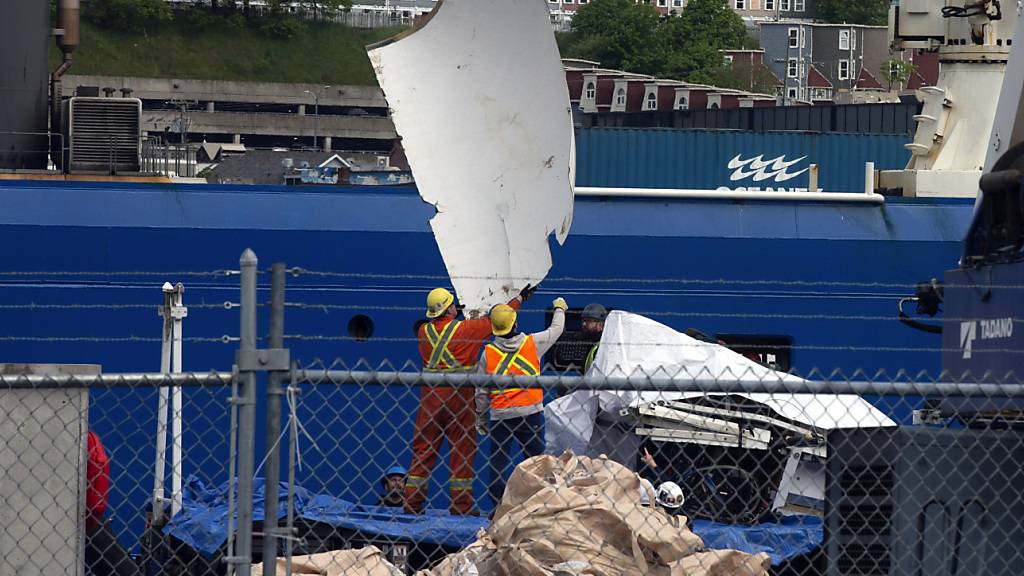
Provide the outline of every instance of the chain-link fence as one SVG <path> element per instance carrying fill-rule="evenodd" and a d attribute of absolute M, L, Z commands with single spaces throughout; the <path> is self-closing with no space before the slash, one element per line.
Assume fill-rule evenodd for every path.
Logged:
<path fill-rule="evenodd" d="M 241 277 L 240 300 L 212 305 L 241 314 L 234 370 L 201 374 L 101 374 L 87 367 L 0 369 L 1 573 L 222 575 L 226 574 L 414 574 L 423 576 L 608 574 L 787 575 L 1015 574 L 1021 558 L 1024 470 L 1024 387 L 1017 377 L 896 375 L 830 372 L 797 373 L 773 343 L 724 342 L 696 331 L 680 332 L 638 313 L 589 309 L 580 330 L 562 334 L 564 301 L 546 312 L 546 330 L 520 334 L 515 323 L 441 316 L 415 324 L 422 363 L 294 362 L 283 343 L 312 341 L 312 334 L 285 336 L 284 311 L 308 306 L 284 300 L 285 275 L 303 272 L 274 264 L 266 302 L 258 302 L 256 258 L 247 251 L 239 270 L 216 274 Z M 182 289 L 166 286 L 165 322 L 183 318 Z M 348 342 L 365 342 L 373 329 L 350 324 Z M 269 315 L 268 332 L 257 333 L 257 315 Z"/>
<path fill-rule="evenodd" d="M 157 535 L 172 515 L 181 515 L 182 502 L 228 480 L 231 375 L 111 375 L 67 374 L 83 367 L 52 367 L 50 375 L 38 375 L 39 365 L 20 375 L 12 372 L 0 375 L 0 405 L 3 441 L 0 445 L 0 513 L 4 528 L 0 530 L 0 574 L 143 574 L 159 564 L 193 564 L 202 560 L 196 553 Z M 175 395 L 181 395 L 180 409 L 160 419 L 160 406 L 168 410 Z"/>

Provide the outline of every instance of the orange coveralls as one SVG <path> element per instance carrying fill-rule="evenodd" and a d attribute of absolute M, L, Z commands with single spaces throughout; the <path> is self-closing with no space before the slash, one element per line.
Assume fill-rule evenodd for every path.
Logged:
<path fill-rule="evenodd" d="M 451 497 L 450 512 L 457 514 L 467 514 L 473 509 L 473 462 L 476 451 L 476 423 L 475 390 L 471 388 L 429 387 L 422 386 L 420 392 L 420 404 L 413 433 L 413 454 L 406 485 L 406 508 L 413 512 L 421 510 L 427 498 L 429 477 L 436 463 L 442 440 L 446 437 L 449 443 L 451 472 L 450 485 Z M 441 318 L 424 324 L 418 331 L 419 347 L 425 371 L 437 372 L 470 371 L 475 369 L 483 344 L 492 337 L 491 324 L 487 317 L 473 320 L 464 320 Z M 514 309 L 520 309 L 520 301 L 517 297 L 508 303 Z M 449 331 L 450 323 L 458 323 Z"/>

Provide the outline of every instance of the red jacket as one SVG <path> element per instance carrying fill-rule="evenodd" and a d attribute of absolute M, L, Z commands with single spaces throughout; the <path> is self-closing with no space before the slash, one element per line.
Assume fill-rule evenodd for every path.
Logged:
<path fill-rule="evenodd" d="M 468 368 L 474 367 L 478 362 L 483 344 L 492 337 L 490 318 L 486 317 L 472 320 L 462 320 L 461 324 L 453 335 L 448 348 L 454 357 L 463 367 Z M 424 366 L 428 363 L 433 350 L 432 346 L 426 336 L 426 323 L 418 329 L 419 349 Z M 448 317 L 431 321 L 439 334 L 446 328 L 451 321 Z M 521 302 L 517 297 L 507 303 L 515 310 L 520 310 Z"/>
<path fill-rule="evenodd" d="M 87 437 L 87 463 L 86 467 L 87 483 L 85 496 L 87 515 L 87 526 L 90 530 L 100 523 L 108 504 L 110 477 L 110 467 L 108 457 L 98 436 L 90 430 Z"/>

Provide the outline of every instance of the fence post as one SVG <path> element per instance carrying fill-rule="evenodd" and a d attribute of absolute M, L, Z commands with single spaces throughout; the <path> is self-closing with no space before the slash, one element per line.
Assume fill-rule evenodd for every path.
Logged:
<path fill-rule="evenodd" d="M 240 386 L 239 432 L 238 445 L 238 502 L 237 555 L 236 575 L 249 576 L 251 572 L 252 558 L 253 484 L 255 450 L 255 410 L 256 372 L 249 362 L 256 349 L 257 319 L 257 256 L 251 249 L 246 249 L 240 259 L 240 336 L 239 357 L 237 361 Z"/>
<path fill-rule="evenodd" d="M 276 576 L 277 541 L 279 536 L 278 523 L 280 468 L 280 450 L 281 404 L 283 394 L 282 383 L 288 372 L 273 370 L 268 373 L 266 419 L 266 444 L 265 497 L 263 549 L 264 576 Z M 269 348 L 281 350 L 284 346 L 285 268 L 285 263 L 273 263 L 272 268 L 271 301 L 269 327 Z"/>

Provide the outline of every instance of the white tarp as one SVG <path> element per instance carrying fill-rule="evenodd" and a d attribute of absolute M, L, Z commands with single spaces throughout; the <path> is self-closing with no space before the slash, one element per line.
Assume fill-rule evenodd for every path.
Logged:
<path fill-rule="evenodd" d="M 439 0 L 429 18 L 417 28 L 369 50 L 369 56 L 387 100 L 422 198 L 438 209 L 431 226 L 457 295 L 469 312 L 480 312 L 517 294 L 526 284 L 537 284 L 546 276 L 552 261 L 547 238 L 554 232 L 560 244 L 568 236 L 572 215 L 574 171 L 573 133 L 568 93 L 558 49 L 551 30 L 546 3 L 535 0 Z"/>
<path fill-rule="evenodd" d="M 801 382 L 801 378 L 769 369 L 725 347 L 697 340 L 646 317 L 614 310 L 608 316 L 598 352 L 590 372 L 612 376 L 669 376 L 715 378 L 724 380 Z M 616 412 L 623 408 L 655 401 L 703 396 L 699 391 L 688 393 L 580 391 L 559 398 L 545 408 L 546 443 L 548 452 L 556 455 L 569 448 L 578 454 L 587 454 L 598 411 Z M 756 394 L 737 394 L 768 406 L 784 417 L 825 430 L 839 428 L 895 426 L 895 422 L 858 395 L 801 394 Z"/>

